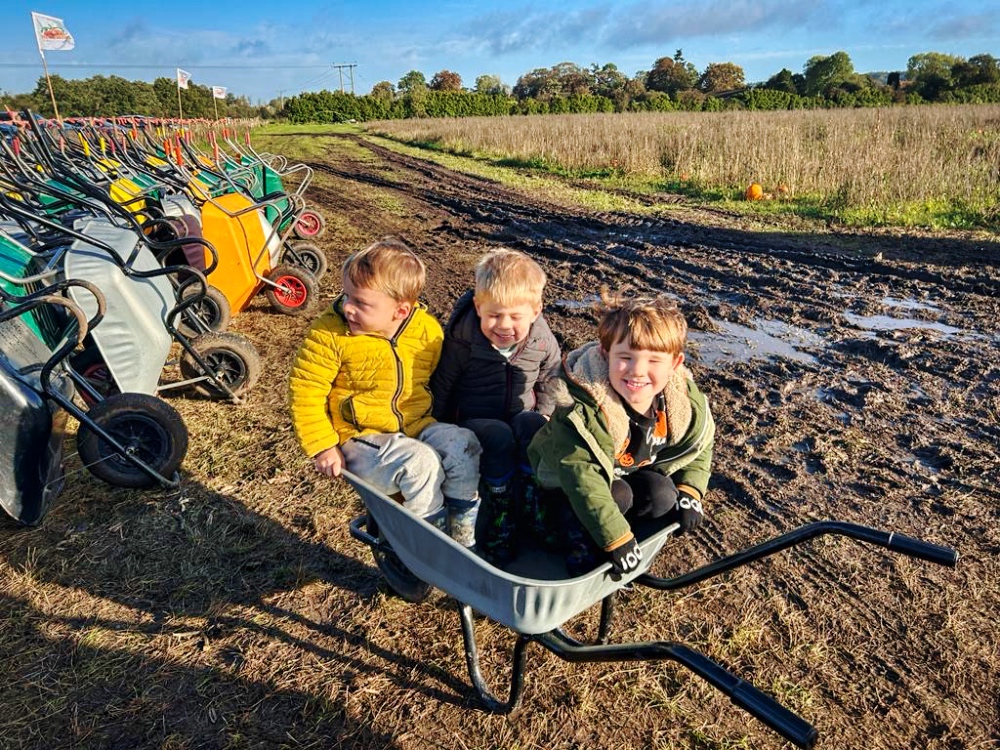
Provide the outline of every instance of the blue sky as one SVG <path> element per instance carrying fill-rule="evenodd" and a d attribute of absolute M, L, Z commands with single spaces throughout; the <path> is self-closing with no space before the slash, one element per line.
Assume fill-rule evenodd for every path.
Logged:
<path fill-rule="evenodd" d="M 743 67 L 748 81 L 764 80 L 783 68 L 799 73 L 809 58 L 845 50 L 859 72 L 904 69 L 910 55 L 932 51 L 969 57 L 983 52 L 1000 58 L 1000 4 L 994 0 L 941 1 L 937 0 L 734 0 L 726 3 L 719 0 L 595 0 L 583 3 L 476 0 L 427 3 L 386 0 L 359 2 L 248 0 L 238 4 L 219 0 L 147 2 L 60 0 L 3 0 L 0 16 L 4 39 L 0 52 L 0 91 L 16 93 L 32 90 L 42 71 L 30 19 L 31 10 L 62 18 L 76 40 L 75 50 L 45 53 L 51 72 L 70 78 L 115 74 L 134 81 L 174 76 L 176 66 L 191 73 L 194 83 L 223 86 L 256 102 L 322 88 L 351 90 L 351 71 L 355 93 L 365 94 L 380 80 L 395 83 L 409 70 L 421 70 L 428 79 L 443 68 L 459 73 L 468 88 L 483 74 L 497 75 L 509 86 L 528 71 L 570 61 L 582 66 L 611 63 L 630 76 L 682 48 L 685 58 L 701 71 L 711 62 L 733 62 Z M 353 69 L 336 70 L 332 64 L 356 64 Z"/>

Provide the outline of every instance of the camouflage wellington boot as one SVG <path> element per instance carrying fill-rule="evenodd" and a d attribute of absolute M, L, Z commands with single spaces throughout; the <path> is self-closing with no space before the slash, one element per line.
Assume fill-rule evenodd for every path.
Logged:
<path fill-rule="evenodd" d="M 476 545 L 476 520 L 479 512 L 480 500 L 478 495 L 471 499 L 459 499 L 445 497 L 445 506 L 447 510 L 447 532 L 449 536 L 464 547 L 471 548 Z"/>
<path fill-rule="evenodd" d="M 512 480 L 502 482 L 483 482 L 484 492 L 482 511 L 485 517 L 480 527 L 482 535 L 480 539 L 479 548 L 484 558 L 496 567 L 504 567 L 512 561 L 516 553 L 516 536 L 517 530 L 514 487 Z"/>

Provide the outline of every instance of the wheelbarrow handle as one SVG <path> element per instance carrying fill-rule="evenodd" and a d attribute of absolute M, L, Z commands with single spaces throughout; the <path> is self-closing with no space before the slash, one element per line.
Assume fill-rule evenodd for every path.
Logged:
<path fill-rule="evenodd" d="M 948 567 L 954 567 L 958 561 L 959 555 L 957 550 L 927 542 L 922 540 L 893 532 L 889 532 L 885 545 L 887 549 Z"/>
<path fill-rule="evenodd" d="M 734 675 L 708 657 L 681 644 L 670 644 L 669 648 L 674 659 L 688 668 L 728 696 L 732 702 L 799 747 L 812 748 L 819 734 L 811 724 L 748 682 Z"/>
<path fill-rule="evenodd" d="M 812 748 L 816 742 L 819 733 L 812 725 L 749 683 L 741 680 L 729 696 L 733 703 L 742 708 L 797 746 L 803 748 Z"/>
<path fill-rule="evenodd" d="M 848 522 L 836 521 L 817 521 L 805 525 L 676 577 L 667 579 L 645 574 L 636 579 L 638 583 L 659 590 L 673 590 L 685 587 L 771 555 L 817 537 L 830 534 L 844 536 L 945 566 L 954 567 L 960 554 L 955 550 L 896 533 Z"/>

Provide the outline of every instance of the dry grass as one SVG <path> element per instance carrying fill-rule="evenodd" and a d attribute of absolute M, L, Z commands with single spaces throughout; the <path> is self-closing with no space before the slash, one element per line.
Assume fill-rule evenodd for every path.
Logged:
<path fill-rule="evenodd" d="M 779 112 L 641 113 L 390 121 L 369 124 L 371 131 L 407 142 L 430 144 L 445 151 L 473 154 L 582 175 L 594 174 L 738 196 L 749 183 L 758 181 L 773 198 L 809 197 L 841 211 L 862 211 L 876 219 L 905 219 L 906 212 L 963 210 L 995 219 L 1000 188 L 1000 105 L 963 106 Z"/>

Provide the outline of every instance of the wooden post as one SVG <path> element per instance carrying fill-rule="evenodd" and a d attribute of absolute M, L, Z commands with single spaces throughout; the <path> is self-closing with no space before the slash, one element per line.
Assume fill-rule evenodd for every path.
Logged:
<path fill-rule="evenodd" d="M 54 110 L 54 116 L 61 126 L 62 122 L 56 102 L 49 72 L 43 50 L 39 46 L 39 53 L 43 64 L 43 68 L 49 90 L 51 102 Z"/>

